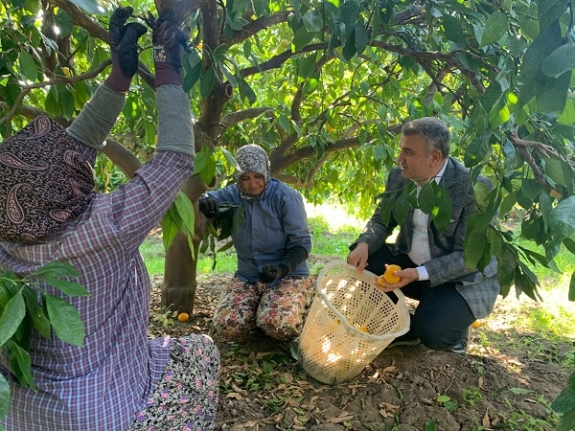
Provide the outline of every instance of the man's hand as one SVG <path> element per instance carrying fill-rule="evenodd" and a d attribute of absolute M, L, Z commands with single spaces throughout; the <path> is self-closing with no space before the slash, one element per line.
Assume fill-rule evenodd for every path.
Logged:
<path fill-rule="evenodd" d="M 389 283 L 382 277 L 376 277 L 375 284 L 379 290 L 386 292 L 390 292 L 396 289 L 402 288 L 408 284 L 419 280 L 419 274 L 416 268 L 407 268 L 400 271 L 396 271 L 396 275 L 400 277 L 400 281 L 396 283 Z"/>
<path fill-rule="evenodd" d="M 356 248 L 349 253 L 347 257 L 347 263 L 356 267 L 359 271 L 363 271 L 366 267 L 369 253 L 369 247 L 367 243 L 361 242 L 357 244 Z"/>
<path fill-rule="evenodd" d="M 109 32 L 111 44 L 112 72 L 105 82 L 108 86 L 118 92 L 126 92 L 129 88 L 132 78 L 136 73 L 138 69 L 138 46 L 137 44 L 139 37 L 146 33 L 147 29 L 144 25 L 135 22 L 126 24 L 127 19 L 132 15 L 133 10 L 130 6 L 126 8 L 120 7 L 115 10 L 110 19 L 109 26 Z"/>

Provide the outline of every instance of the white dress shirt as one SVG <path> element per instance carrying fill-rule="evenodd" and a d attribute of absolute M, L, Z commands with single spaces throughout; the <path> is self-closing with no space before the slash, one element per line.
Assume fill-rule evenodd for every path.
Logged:
<path fill-rule="evenodd" d="M 428 230 L 429 213 L 428 215 L 419 209 L 414 209 L 412 221 L 414 228 L 411 249 L 408 254 L 409 258 L 416 264 L 419 266 L 416 268 L 418 272 L 420 281 L 426 280 L 430 279 L 428 273 L 423 263 L 429 261 L 431 257 Z M 432 181 L 439 183 L 446 169 L 447 163 L 447 159 L 445 159 L 444 164 L 442 168 Z M 418 196 L 422 188 L 420 184 L 416 182 L 417 192 Z"/>

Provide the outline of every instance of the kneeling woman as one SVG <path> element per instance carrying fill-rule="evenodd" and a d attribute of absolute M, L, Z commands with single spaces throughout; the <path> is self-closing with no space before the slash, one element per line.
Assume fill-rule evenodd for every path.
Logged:
<path fill-rule="evenodd" d="M 238 336 L 245 335 L 257 327 L 269 336 L 286 342 L 297 337 L 301 330 L 305 310 L 313 294 L 313 284 L 306 262 L 311 249 L 311 236 L 308 229 L 306 212 L 302 197 L 299 193 L 279 180 L 270 177 L 270 162 L 264 149 L 253 144 L 240 147 L 235 156 L 238 165 L 235 172 L 236 183 L 219 190 L 210 192 L 200 200 L 200 210 L 208 217 L 214 216 L 221 202 L 233 203 L 233 221 L 231 234 L 238 258 L 238 268 L 229 285 L 224 286 L 222 296 L 213 316 L 213 325 L 217 332 L 226 336 Z"/>

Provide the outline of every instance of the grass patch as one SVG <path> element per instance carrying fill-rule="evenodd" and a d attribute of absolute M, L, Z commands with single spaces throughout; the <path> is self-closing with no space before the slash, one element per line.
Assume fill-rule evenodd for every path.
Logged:
<path fill-rule="evenodd" d="M 354 217 L 348 214 L 341 208 L 326 205 L 318 206 L 307 205 L 306 209 L 308 214 L 308 224 L 312 238 L 312 255 L 336 257 L 344 259 L 347 255 L 349 246 L 357 237 L 366 221 L 359 221 Z M 237 269 L 237 258 L 233 247 L 222 253 L 217 254 L 215 268 L 213 256 L 203 254 L 198 261 L 198 276 L 205 276 L 217 274 L 232 273 Z M 161 237 L 150 235 L 140 248 L 147 268 L 151 276 L 162 276 L 164 272 L 164 250 Z"/>

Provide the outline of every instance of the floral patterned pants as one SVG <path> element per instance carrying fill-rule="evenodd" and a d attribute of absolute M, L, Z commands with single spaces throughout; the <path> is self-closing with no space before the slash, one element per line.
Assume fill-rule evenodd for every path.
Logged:
<path fill-rule="evenodd" d="M 162 378 L 148 400 L 147 408 L 138 413 L 137 418 L 128 431 L 208 431 L 214 429 L 218 402 L 218 385 L 220 357 L 218 349 L 209 336 L 193 334 L 192 335 L 172 340 L 170 358 Z"/>
<path fill-rule="evenodd" d="M 250 331 L 257 327 L 261 329 L 266 335 L 282 341 L 289 341 L 297 337 L 301 331 L 303 324 L 304 314 L 314 295 L 314 285 L 312 277 L 287 277 L 275 286 L 270 288 L 268 284 L 260 282 L 252 283 L 247 283 L 234 276 L 229 285 L 225 286 L 220 302 L 216 308 L 212 323 L 214 328 L 219 334 L 230 337 L 247 335 Z"/>

